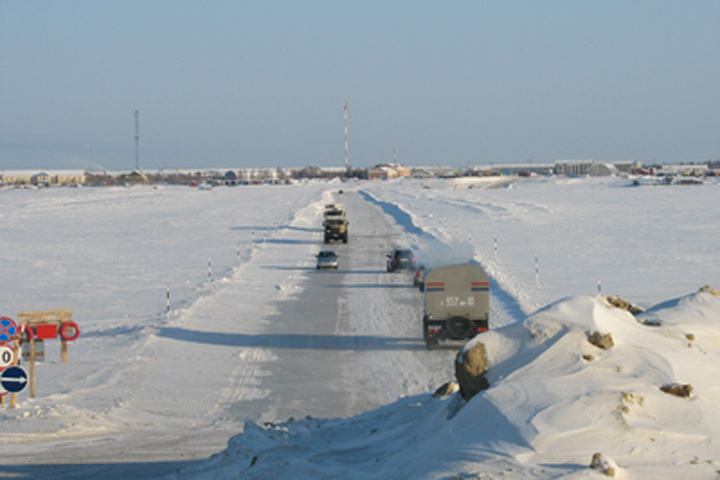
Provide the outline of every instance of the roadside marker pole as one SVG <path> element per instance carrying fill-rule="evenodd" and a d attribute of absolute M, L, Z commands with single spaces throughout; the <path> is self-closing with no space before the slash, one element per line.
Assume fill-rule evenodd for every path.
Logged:
<path fill-rule="evenodd" d="M 169 283 L 166 287 L 166 316 L 169 320 L 170 310 L 170 288 Z"/>
<path fill-rule="evenodd" d="M 494 255 L 496 260 L 497 260 L 498 254 L 498 238 L 496 234 L 494 237 Z"/>
<path fill-rule="evenodd" d="M 539 288 L 540 285 L 539 274 L 539 263 L 538 256 L 539 255 L 535 254 L 535 266 L 536 280 L 536 284 Z"/>
<path fill-rule="evenodd" d="M 208 282 L 212 282 L 212 264 L 211 257 L 209 257 L 208 260 Z"/>
<path fill-rule="evenodd" d="M 601 282 L 601 278 L 599 277 L 598 276 L 597 282 L 597 286 L 598 294 L 601 294 L 602 292 Z"/>

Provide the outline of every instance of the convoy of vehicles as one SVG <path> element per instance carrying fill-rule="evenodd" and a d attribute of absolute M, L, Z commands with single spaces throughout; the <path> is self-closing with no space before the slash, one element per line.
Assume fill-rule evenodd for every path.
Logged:
<path fill-rule="evenodd" d="M 472 262 L 430 269 L 417 264 L 412 250 L 405 248 L 395 248 L 386 257 L 386 268 L 388 272 L 409 271 L 413 273 L 413 284 L 424 293 L 424 310 L 422 323 L 423 337 L 428 349 L 436 349 L 440 341 L 453 340 L 467 341 L 479 333 L 487 331 L 489 327 L 490 297 L 490 283 L 488 275 L 479 264 Z M 348 222 L 343 204 L 326 204 L 323 215 L 324 244 L 328 243 L 332 240 L 341 240 L 346 244 L 348 240 Z M 333 250 L 322 250 L 317 255 L 317 269 L 338 269 L 338 256 Z"/>

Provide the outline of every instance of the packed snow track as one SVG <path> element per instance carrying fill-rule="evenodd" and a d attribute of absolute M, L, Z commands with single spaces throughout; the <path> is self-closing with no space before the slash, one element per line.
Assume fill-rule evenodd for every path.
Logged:
<path fill-rule="evenodd" d="M 41 478 L 61 478 L 69 474 L 150 477 L 172 472 L 194 460 L 204 458 L 223 449 L 229 437 L 242 431 L 246 422 L 276 422 L 308 416 L 326 418 L 347 417 L 382 406 L 404 396 L 425 392 L 453 379 L 452 365 L 457 345 L 427 352 L 421 332 L 422 295 L 412 284 L 412 272 L 387 273 L 385 256 L 394 248 L 411 246 L 404 229 L 378 206 L 355 191 L 326 191 L 318 200 L 297 210 L 290 224 L 253 232 L 256 236 L 250 258 L 209 288 L 208 293 L 155 327 L 141 331 L 122 372 L 98 370 L 97 387 L 87 393 L 108 404 L 102 413 L 86 412 L 96 427 L 74 434 L 53 434 L 29 436 L 27 441 L 38 441 L 38 455 L 17 454 L 7 471 Z M 336 201 L 345 204 L 349 226 L 349 242 L 322 243 L 322 205 Z M 315 254 L 322 249 L 333 249 L 339 256 L 339 270 L 315 270 Z M 103 398 L 104 381 L 125 383 L 125 394 L 120 398 Z M 107 441 L 116 446 L 110 454 Z"/>

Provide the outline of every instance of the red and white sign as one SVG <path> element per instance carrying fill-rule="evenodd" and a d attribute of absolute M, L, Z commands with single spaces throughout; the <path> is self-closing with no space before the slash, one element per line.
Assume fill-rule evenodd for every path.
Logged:
<path fill-rule="evenodd" d="M 14 356 L 14 349 L 9 345 L 0 346 L 0 371 L 4 370 L 13 364 Z"/>

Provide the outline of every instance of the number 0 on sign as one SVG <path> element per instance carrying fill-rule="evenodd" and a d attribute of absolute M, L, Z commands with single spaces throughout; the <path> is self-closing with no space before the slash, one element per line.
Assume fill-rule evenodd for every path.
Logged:
<path fill-rule="evenodd" d="M 14 357 L 14 352 L 13 348 L 7 345 L 2 345 L 4 346 L 0 346 L 0 370 L 3 370 L 11 365 L 12 365 Z"/>

